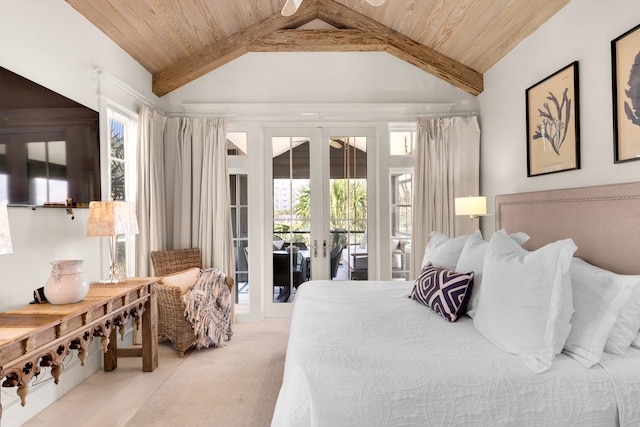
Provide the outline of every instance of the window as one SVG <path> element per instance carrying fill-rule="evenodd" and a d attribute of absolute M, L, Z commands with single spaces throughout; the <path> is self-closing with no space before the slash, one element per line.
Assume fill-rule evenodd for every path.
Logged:
<path fill-rule="evenodd" d="M 247 132 L 227 132 L 227 151 L 229 156 L 245 156 L 247 153 Z"/>
<path fill-rule="evenodd" d="M 411 123 L 393 123 L 389 125 L 390 154 L 392 167 L 390 173 L 390 198 L 391 204 L 390 219 L 391 233 L 390 237 L 391 259 L 391 277 L 395 280 L 408 280 L 410 272 L 412 219 L 412 189 L 413 167 L 413 154 L 416 142 L 416 133 L 415 122 Z"/>
<path fill-rule="evenodd" d="M 235 288 L 236 295 L 235 300 L 236 304 L 249 304 L 248 251 L 248 176 L 245 174 L 231 174 L 230 178 L 231 210 L 233 239 L 235 254 L 235 266 L 236 274 L 235 281 L 236 285 Z"/>
<path fill-rule="evenodd" d="M 127 114 L 107 106 L 108 134 L 109 194 L 111 199 L 117 201 L 126 201 L 135 203 L 136 175 L 136 150 L 137 118 L 132 114 Z M 135 255 L 134 243 L 135 235 L 122 235 L 117 237 L 117 253 L 118 257 L 116 261 L 118 271 L 121 275 L 129 277 L 134 275 Z"/>
<path fill-rule="evenodd" d="M 415 130 L 410 129 L 411 127 L 415 128 L 415 124 L 406 124 L 408 125 L 399 124 L 389 128 L 393 129 L 390 133 L 390 155 L 395 156 L 411 156 L 415 148 L 415 142 L 416 134 Z"/>
<path fill-rule="evenodd" d="M 411 247 L 412 211 L 412 173 L 391 173 L 391 236 L 392 278 L 395 279 L 405 280 L 409 279 Z"/>

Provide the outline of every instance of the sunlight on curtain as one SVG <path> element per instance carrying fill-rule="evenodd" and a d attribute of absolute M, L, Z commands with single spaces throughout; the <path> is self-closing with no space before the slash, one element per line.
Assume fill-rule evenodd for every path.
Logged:
<path fill-rule="evenodd" d="M 136 256 L 136 275 L 140 277 L 151 276 L 152 272 L 149 255 L 151 251 L 158 250 L 166 248 L 166 228 L 165 205 L 163 137 L 166 118 L 157 112 L 153 111 L 146 107 L 142 107 L 139 117 L 138 158 L 138 186 L 136 207 L 140 233 L 136 237 L 136 253 L 140 255 Z"/>
<path fill-rule="evenodd" d="M 417 141 L 414 153 L 414 176 L 412 246 L 416 252 L 411 258 L 411 269 L 410 278 L 415 278 L 419 274 L 425 248 L 428 242 L 428 236 L 431 231 L 436 231 L 449 236 L 468 234 L 478 228 L 478 220 L 471 221 L 467 218 L 454 216 L 454 197 L 478 195 L 479 189 L 479 170 L 480 130 L 476 116 L 470 117 L 420 117 L 417 122 Z"/>

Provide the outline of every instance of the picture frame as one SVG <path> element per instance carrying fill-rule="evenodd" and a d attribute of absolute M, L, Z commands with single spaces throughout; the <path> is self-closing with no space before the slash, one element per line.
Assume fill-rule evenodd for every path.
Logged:
<path fill-rule="evenodd" d="M 527 177 L 580 169 L 579 124 L 579 80 L 578 61 L 575 61 L 530 87 L 526 91 L 527 164 Z"/>
<path fill-rule="evenodd" d="M 640 24 L 611 41 L 612 71 L 613 126 L 614 156 L 614 163 L 621 163 L 640 159 Z"/>

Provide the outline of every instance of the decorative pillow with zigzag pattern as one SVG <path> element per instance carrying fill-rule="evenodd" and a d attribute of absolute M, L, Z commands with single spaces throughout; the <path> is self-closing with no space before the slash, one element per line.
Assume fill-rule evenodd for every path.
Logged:
<path fill-rule="evenodd" d="M 437 313 L 451 322 L 455 322 L 459 316 L 465 314 L 468 302 L 470 298 L 473 284 L 474 273 L 459 273 L 454 271 L 433 266 L 430 262 L 423 269 L 411 293 L 410 298 L 430 307 Z"/>

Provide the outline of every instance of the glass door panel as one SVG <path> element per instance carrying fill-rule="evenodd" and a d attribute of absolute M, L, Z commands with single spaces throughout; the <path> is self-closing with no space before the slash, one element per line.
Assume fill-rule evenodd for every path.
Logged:
<path fill-rule="evenodd" d="M 373 220 L 367 207 L 376 201 L 376 195 L 369 192 L 367 179 L 369 166 L 367 147 L 374 140 L 375 128 L 294 128 L 294 129 L 265 129 L 265 140 L 271 146 L 266 149 L 272 152 L 263 189 L 271 194 L 271 206 L 265 205 L 272 213 L 269 226 L 264 233 L 266 240 L 264 247 L 267 251 L 262 257 L 265 268 L 265 313 L 268 317 L 287 315 L 298 287 L 307 280 L 336 280 L 369 279 L 378 277 L 378 271 L 372 272 L 369 261 L 378 255 L 376 248 L 368 244 L 367 236 L 376 241 L 376 230 L 368 229 L 368 222 Z"/>
<path fill-rule="evenodd" d="M 272 252 L 273 270 L 272 292 L 269 292 L 273 303 L 286 303 L 292 301 L 298 286 L 310 277 L 310 219 L 311 211 L 310 150 L 310 137 L 272 137 L 272 180 L 273 224 L 272 228 L 273 242 Z"/>
<path fill-rule="evenodd" d="M 328 138 L 329 152 L 329 212 L 331 252 L 331 280 L 366 280 L 368 275 L 367 227 L 368 215 L 367 162 L 367 137 L 338 135 Z"/>

